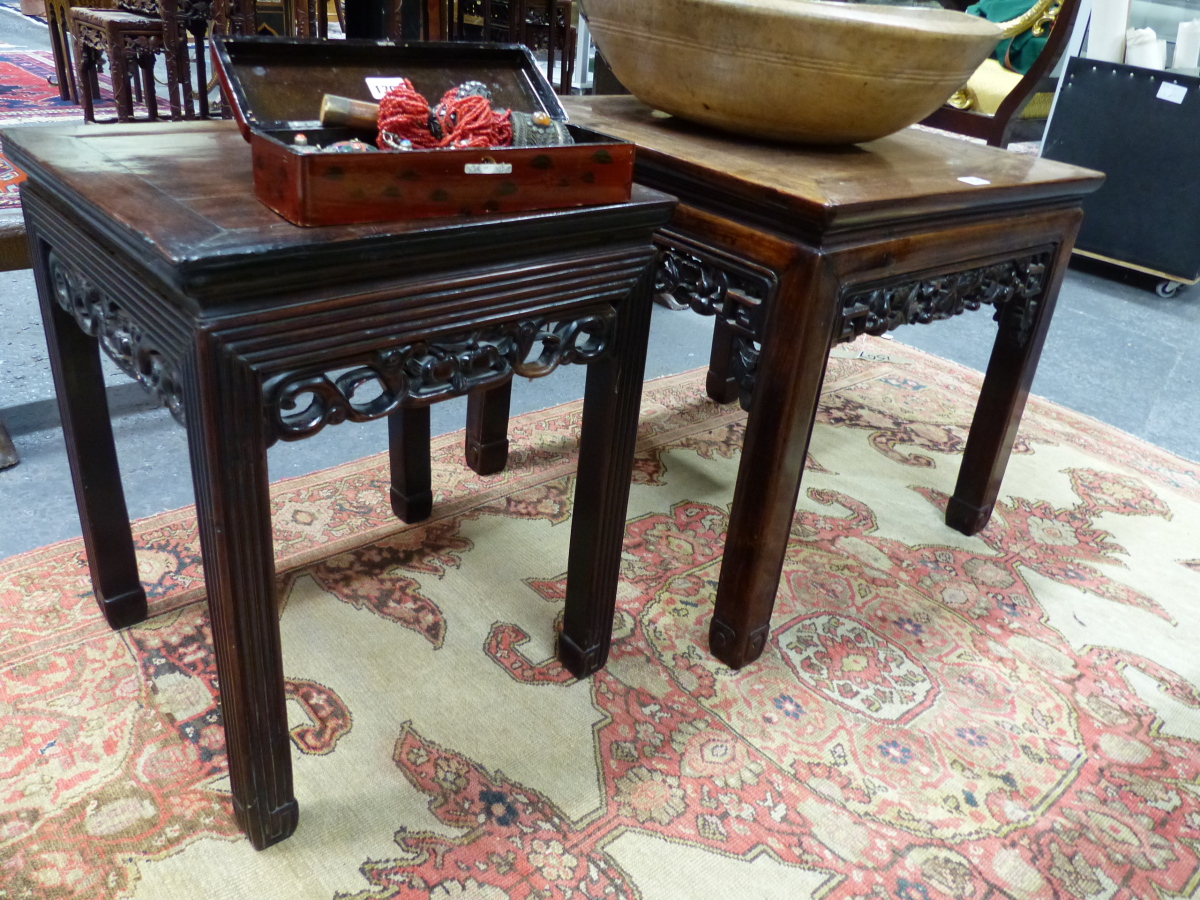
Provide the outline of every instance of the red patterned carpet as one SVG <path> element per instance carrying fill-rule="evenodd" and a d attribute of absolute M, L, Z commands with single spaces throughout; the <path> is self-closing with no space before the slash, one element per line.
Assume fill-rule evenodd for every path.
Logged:
<path fill-rule="evenodd" d="M 24 174 L 13 166 L 5 157 L 3 153 L 3 145 L 0 141 L 0 209 L 18 208 L 20 206 L 19 185 L 25 178 Z"/>
<path fill-rule="evenodd" d="M 22 125 L 45 123 L 57 120 L 74 120 L 82 122 L 81 108 L 71 102 L 61 100 L 58 87 L 49 82 L 55 75 L 53 55 L 48 51 L 0 51 L 0 129 Z M 0 209 L 20 207 L 17 185 L 25 178 L 3 155 L 3 149 L 0 143 Z M 102 118 L 106 108 L 111 112 L 110 81 L 101 76 L 102 99 L 96 102 L 97 116 Z"/>
<path fill-rule="evenodd" d="M 430 523 L 410 528 L 390 518 L 383 456 L 276 485 L 274 497 L 283 638 L 301 825 L 291 840 L 258 854 L 235 831 L 226 792 L 224 747 L 191 510 L 182 510 L 139 523 L 139 558 L 155 618 L 117 635 L 106 630 L 92 602 L 80 542 L 63 543 L 0 563 L 0 889 L 20 898 L 570 898 L 820 898 L 926 900 L 998 898 L 1159 898 L 1191 896 L 1200 882 L 1200 670 L 1193 640 L 1200 627 L 1200 467 L 1034 398 L 991 525 L 975 539 L 945 529 L 940 513 L 954 482 L 978 376 L 909 349 L 871 339 L 840 348 L 832 362 L 767 649 L 759 661 L 735 673 L 710 658 L 706 639 L 744 418 L 705 399 L 697 372 L 647 385 L 611 661 L 600 675 L 576 683 L 553 660 L 553 632 L 562 599 L 578 404 L 514 419 L 511 469 L 482 479 L 462 466 L 458 435 L 435 445 L 436 512 Z"/>

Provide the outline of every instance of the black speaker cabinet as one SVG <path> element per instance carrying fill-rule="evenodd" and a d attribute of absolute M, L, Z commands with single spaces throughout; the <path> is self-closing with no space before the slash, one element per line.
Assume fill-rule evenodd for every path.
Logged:
<path fill-rule="evenodd" d="M 1200 280 L 1200 78 L 1174 73 L 1072 57 L 1044 140 L 1043 156 L 1100 170 L 1108 176 L 1103 186 L 1083 201 L 1085 215 L 1075 251 L 1167 279 L 1158 289 L 1161 294 L 1173 293 L 1180 283 L 1193 284 Z"/>

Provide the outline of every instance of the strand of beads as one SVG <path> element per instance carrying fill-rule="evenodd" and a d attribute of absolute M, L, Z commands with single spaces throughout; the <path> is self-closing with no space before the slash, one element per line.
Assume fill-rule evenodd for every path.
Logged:
<path fill-rule="evenodd" d="M 476 82 L 469 82 L 446 92 L 435 108 L 430 108 L 425 98 L 405 79 L 385 95 L 379 106 L 377 145 L 382 149 L 430 149 L 446 147 L 507 147 L 513 139 L 510 111 L 493 110 L 486 87 Z"/>
<path fill-rule="evenodd" d="M 428 102 L 413 86 L 410 81 L 404 79 L 384 96 L 379 105 L 377 146 L 381 149 L 425 149 L 440 147 L 440 141 L 430 130 L 431 112 Z"/>

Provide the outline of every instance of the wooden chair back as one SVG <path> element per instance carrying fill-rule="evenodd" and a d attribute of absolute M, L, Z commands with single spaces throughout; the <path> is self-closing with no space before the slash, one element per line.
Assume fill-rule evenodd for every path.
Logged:
<path fill-rule="evenodd" d="M 994 114 L 990 115 L 973 110 L 956 108 L 950 104 L 944 105 L 924 120 L 921 124 L 985 140 L 991 146 L 1003 147 L 1014 141 L 1039 139 L 1045 127 L 1046 118 L 1022 118 L 1021 114 L 1036 94 L 1054 90 L 1054 83 L 1050 76 L 1065 50 L 1077 17 L 1081 0 L 1050 0 L 1048 4 L 1037 4 L 1030 12 L 1035 12 L 1040 5 L 1043 9 L 1027 27 L 1050 27 L 1049 37 L 1036 61 L 1001 103 Z"/>

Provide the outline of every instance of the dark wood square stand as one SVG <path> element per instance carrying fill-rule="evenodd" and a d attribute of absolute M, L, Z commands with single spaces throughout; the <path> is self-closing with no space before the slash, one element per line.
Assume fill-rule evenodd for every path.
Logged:
<path fill-rule="evenodd" d="M 984 528 L 991 516 L 1081 218 L 1080 200 L 1102 183 L 1101 174 L 913 129 L 862 145 L 829 148 L 790 146 L 728 136 L 653 111 L 632 97 L 575 97 L 562 102 L 573 123 L 638 145 L 634 181 L 676 195 L 681 201 L 670 224 L 655 237 L 660 250 L 656 290 L 676 306 L 716 318 L 706 390 L 718 402 L 740 401 L 749 412 L 710 635 L 712 653 L 734 669 L 758 659 L 769 641 L 771 618 L 830 348 L 865 332 L 880 335 L 902 324 L 930 322 L 985 307 L 1000 325 L 945 522 L 968 536 Z M 468 441 L 496 444 L 504 432 L 485 395 L 468 427 Z"/>
<path fill-rule="evenodd" d="M 276 597 L 266 450 L 274 440 L 299 440 L 345 420 L 362 421 L 507 383 L 514 372 L 537 377 L 569 362 L 588 365 L 560 657 L 576 676 L 601 668 L 608 654 L 651 306 L 652 233 L 669 219 L 672 199 L 640 187 L 627 203 L 567 210 L 357 226 L 295 228 L 254 199 L 250 153 L 232 123 L 181 123 L 170 125 L 23 129 L 4 134 L 5 153 L 29 175 L 21 194 L 94 591 L 112 627 L 137 623 L 146 613 L 100 373 L 100 348 L 160 397 L 187 428 L 235 811 L 240 825 L 258 849 L 287 838 L 296 826 Z M 404 460 L 403 429 L 393 427 L 392 460 Z"/>
<path fill-rule="evenodd" d="M 638 144 L 635 181 L 676 195 L 681 202 L 670 226 L 657 236 L 662 256 L 658 288 L 716 321 L 707 388 L 721 403 L 741 399 L 749 414 L 710 634 L 711 652 L 735 669 L 758 658 L 764 649 L 831 345 L 865 333 L 881 334 L 902 324 L 930 322 L 982 307 L 993 310 L 999 329 L 946 517 L 946 524 L 970 536 L 986 526 L 994 506 L 1081 218 L 1081 199 L 1101 185 L 1101 174 L 913 129 L 851 148 L 790 147 L 723 136 L 656 113 L 630 97 L 565 98 L 564 106 L 574 123 Z"/>

